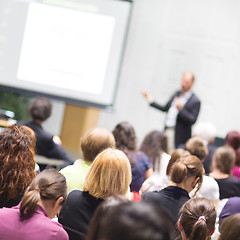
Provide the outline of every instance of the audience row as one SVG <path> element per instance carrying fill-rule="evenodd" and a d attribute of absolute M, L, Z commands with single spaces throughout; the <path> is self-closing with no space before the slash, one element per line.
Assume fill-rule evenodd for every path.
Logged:
<path fill-rule="evenodd" d="M 18 125 L 13 125 L 0 132 L 0 180 L 1 184 L 0 195 L 0 232 L 2 239 L 28 239 L 30 235 L 32 239 L 88 239 L 110 240 L 115 239 L 162 239 L 205 240 L 210 238 L 214 232 L 219 203 L 219 199 L 229 199 L 219 216 L 220 230 L 221 234 L 219 239 L 232 239 L 227 232 L 228 227 L 235 228 L 239 225 L 233 224 L 239 217 L 238 207 L 231 207 L 240 204 L 240 180 L 232 176 L 235 162 L 240 146 L 235 139 L 239 137 L 237 132 L 229 133 L 226 138 L 226 145 L 218 148 L 213 151 L 209 176 L 207 176 L 203 164 L 210 151 L 205 140 L 200 135 L 190 138 L 183 149 L 177 149 L 170 155 L 168 154 L 165 134 L 154 130 L 145 137 L 139 151 L 137 147 L 136 136 L 133 126 L 127 122 L 122 122 L 117 125 L 112 133 L 104 129 L 97 128 L 89 130 L 83 137 L 81 143 L 83 158 L 64 168 L 59 172 L 54 169 L 45 169 L 35 177 L 35 164 L 34 157 L 36 140 L 34 132 L 29 127 Z M 55 217 L 59 212 L 58 223 L 50 220 Z M 137 203 L 131 200 L 142 201 Z"/>

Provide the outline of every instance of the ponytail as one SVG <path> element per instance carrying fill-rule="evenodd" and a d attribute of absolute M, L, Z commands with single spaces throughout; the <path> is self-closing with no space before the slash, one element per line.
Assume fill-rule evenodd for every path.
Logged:
<path fill-rule="evenodd" d="M 209 236 L 206 220 L 205 216 L 200 216 L 193 226 L 190 238 L 190 240 L 203 240 L 207 239 L 208 235 Z"/>
<path fill-rule="evenodd" d="M 196 199 L 191 199 L 185 203 L 180 212 L 180 215 L 179 220 L 181 224 L 183 230 L 189 240 L 204 240 L 209 239 L 210 236 L 212 231 L 214 230 L 216 218 L 216 211 L 214 206 L 211 202 L 210 200 L 203 198 L 194 198 Z"/>
<path fill-rule="evenodd" d="M 178 161 L 174 163 L 171 169 L 170 173 L 171 181 L 178 184 L 182 182 L 185 178 L 187 176 L 188 172 L 187 166 L 182 162 L 180 161 Z"/>
<path fill-rule="evenodd" d="M 25 193 L 21 203 L 20 206 L 20 216 L 23 220 L 24 219 L 31 217 L 36 211 L 37 207 L 40 202 L 44 204 L 45 201 L 52 200 L 56 201 L 61 195 L 65 200 L 67 196 L 67 189 L 66 180 L 64 176 L 55 169 L 46 169 L 37 175 L 37 176 L 33 181 Z"/>
<path fill-rule="evenodd" d="M 183 156 L 178 159 L 173 165 L 171 168 L 170 173 L 170 177 L 171 181 L 177 184 L 181 183 L 185 180 L 186 180 L 190 177 L 194 177 L 197 179 L 198 177 L 197 186 L 195 193 L 200 189 L 203 179 L 203 177 L 204 169 L 201 161 L 197 157 L 192 155 L 187 155 L 189 156 Z"/>
<path fill-rule="evenodd" d="M 40 190 L 38 189 L 34 189 L 32 190 L 28 189 L 23 198 L 20 207 L 20 214 L 21 218 L 27 218 L 31 217 L 36 210 L 38 204 L 41 198 L 40 195 Z"/>

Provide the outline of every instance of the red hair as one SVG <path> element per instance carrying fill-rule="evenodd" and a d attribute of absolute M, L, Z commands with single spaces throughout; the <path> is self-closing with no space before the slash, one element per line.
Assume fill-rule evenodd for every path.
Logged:
<path fill-rule="evenodd" d="M 34 132 L 29 128 L 25 126 L 13 125 L 3 130 L 0 134 L 0 193 L 2 200 L 6 201 L 17 198 L 23 194 L 25 190 L 29 185 L 35 176 L 34 170 L 35 166 L 34 156 L 35 152 L 34 150 L 36 141 Z"/>

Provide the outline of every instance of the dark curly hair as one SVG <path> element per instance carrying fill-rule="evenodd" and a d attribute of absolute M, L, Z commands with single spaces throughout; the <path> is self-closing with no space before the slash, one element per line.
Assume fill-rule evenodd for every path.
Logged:
<path fill-rule="evenodd" d="M 34 154 L 35 152 L 34 150 L 36 141 L 34 133 L 31 129 L 25 126 L 16 125 L 12 125 L 5 129 L 0 133 L 0 195 L 1 199 L 6 202 L 18 198 L 23 195 L 24 191 L 29 185 L 35 176 L 34 168 L 35 168 Z"/>
<path fill-rule="evenodd" d="M 51 114 L 52 109 L 52 105 L 51 101 L 47 98 L 42 97 L 38 97 L 34 99 L 33 99 L 29 107 L 29 111 L 31 116 L 33 120 L 38 120 L 45 121 Z"/>
<path fill-rule="evenodd" d="M 152 165 L 154 170 L 156 170 L 155 167 L 159 164 L 155 164 L 160 162 L 160 151 L 167 152 L 167 139 L 166 135 L 162 132 L 156 130 L 152 131 L 146 135 L 140 147 L 140 151 L 143 151 L 148 157 Z"/>

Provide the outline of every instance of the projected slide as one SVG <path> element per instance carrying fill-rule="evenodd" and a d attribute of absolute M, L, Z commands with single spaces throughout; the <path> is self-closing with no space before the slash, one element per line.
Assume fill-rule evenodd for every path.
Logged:
<path fill-rule="evenodd" d="M 115 21 L 113 17 L 96 14 L 80 12 L 74 10 L 45 5 L 37 3 L 32 3 L 29 8 L 24 36 L 17 77 L 22 80 L 44 84 L 51 86 L 58 86 L 59 88 L 70 89 L 95 94 L 100 94 L 104 85 L 105 76 L 114 28 Z"/>
<path fill-rule="evenodd" d="M 111 0 L 10 0 L 0 0 L 0 89 L 32 94 L 33 95 L 42 95 L 60 99 L 66 102 L 103 108 L 113 106 L 116 93 L 124 48 L 132 5 L 130 1 Z"/>

